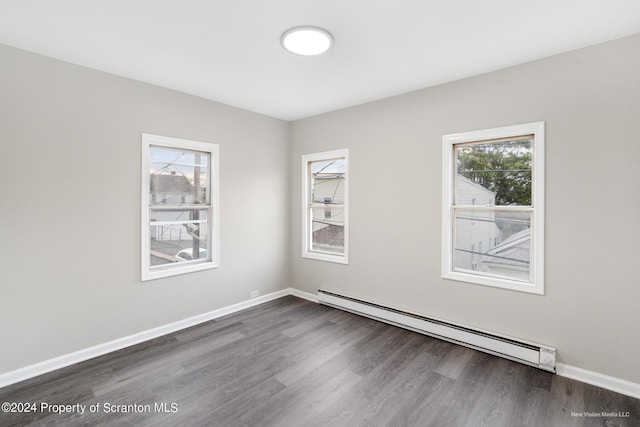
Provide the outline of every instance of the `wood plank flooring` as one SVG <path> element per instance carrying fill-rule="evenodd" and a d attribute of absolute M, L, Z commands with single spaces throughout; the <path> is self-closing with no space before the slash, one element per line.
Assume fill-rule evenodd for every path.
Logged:
<path fill-rule="evenodd" d="M 31 403 L 33 412 L 0 413 L 0 426 L 44 425 L 171 426 L 404 426 L 640 426 L 640 400 L 560 377 L 543 371 L 297 298 L 289 296 L 259 306 L 17 384 L 0 389 L 0 402 Z M 58 414 L 54 405 L 86 405 L 82 415 L 79 406 L 65 408 L 70 412 Z"/>

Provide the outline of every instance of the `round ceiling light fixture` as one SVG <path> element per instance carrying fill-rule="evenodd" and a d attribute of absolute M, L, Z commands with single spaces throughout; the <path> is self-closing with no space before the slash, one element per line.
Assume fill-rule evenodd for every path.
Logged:
<path fill-rule="evenodd" d="M 281 45 L 288 51 L 295 54 L 305 56 L 312 56 L 321 54 L 327 51 L 333 45 L 333 37 L 329 32 L 319 27 L 307 26 L 298 26 L 290 29 L 284 32 L 281 37 Z"/>

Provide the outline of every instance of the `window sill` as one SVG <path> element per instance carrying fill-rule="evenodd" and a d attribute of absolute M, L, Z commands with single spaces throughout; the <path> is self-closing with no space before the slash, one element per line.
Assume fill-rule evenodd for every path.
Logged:
<path fill-rule="evenodd" d="M 170 265 L 170 267 L 156 269 L 144 272 L 140 281 L 146 281 L 168 277 L 217 268 L 220 266 L 216 263 L 212 261 L 210 262 L 205 262 L 196 264 L 181 266 Z"/>
<path fill-rule="evenodd" d="M 457 281 L 498 288 L 534 294 L 540 295 L 544 295 L 544 288 L 542 282 L 533 283 L 483 276 L 450 271 L 442 273 L 442 277 L 445 279 Z"/>
<path fill-rule="evenodd" d="M 348 257 L 343 255 L 334 255 L 322 253 L 310 252 L 303 252 L 302 257 L 304 258 L 318 260 L 322 261 L 335 263 L 349 265 Z"/>

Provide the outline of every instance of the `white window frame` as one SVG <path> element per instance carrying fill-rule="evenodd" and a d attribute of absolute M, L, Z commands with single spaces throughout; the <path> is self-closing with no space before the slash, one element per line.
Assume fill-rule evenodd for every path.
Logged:
<path fill-rule="evenodd" d="M 303 155 L 301 167 L 302 173 L 302 257 L 312 259 L 343 264 L 349 264 L 349 149 L 340 149 L 336 150 Z M 311 249 L 312 241 L 312 207 L 323 207 L 322 204 L 314 205 L 311 200 L 311 176 L 309 166 L 310 162 L 324 161 L 343 158 L 345 162 L 344 185 L 344 254 L 337 254 L 319 251 Z"/>
<path fill-rule="evenodd" d="M 442 157 L 443 165 L 442 214 L 442 257 L 441 274 L 443 278 L 453 280 L 537 294 L 544 295 L 544 207 L 545 171 L 544 173 L 545 148 L 544 121 L 462 133 L 444 135 Z M 503 138 L 517 137 L 525 135 L 533 135 L 532 196 L 531 207 L 522 210 L 533 212 L 531 238 L 532 264 L 531 268 L 532 280 L 527 282 L 466 272 L 454 271 L 453 266 L 453 251 L 455 240 L 455 199 L 454 188 L 457 170 L 455 162 L 455 146 L 461 144 L 486 141 Z"/>
<path fill-rule="evenodd" d="M 210 143 L 148 134 L 142 134 L 141 193 L 141 280 L 145 281 L 199 271 L 215 268 L 219 267 L 219 145 Z M 182 149 L 207 153 L 210 157 L 209 168 L 209 205 L 197 205 L 207 210 L 207 239 L 209 246 L 207 259 L 190 262 L 171 264 L 160 267 L 151 267 L 150 262 L 150 220 L 151 216 L 150 173 L 150 158 L 149 153 L 151 147 L 162 147 L 174 149 Z"/>

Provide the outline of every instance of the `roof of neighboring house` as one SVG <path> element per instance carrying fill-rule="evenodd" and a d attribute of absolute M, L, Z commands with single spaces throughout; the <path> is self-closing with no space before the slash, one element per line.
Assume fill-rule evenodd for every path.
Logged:
<path fill-rule="evenodd" d="M 498 245 L 489 251 L 488 251 L 486 256 L 483 256 L 483 262 L 488 263 L 504 265 L 523 266 L 530 264 L 530 247 L 522 244 L 530 242 L 531 233 L 531 229 L 527 228 L 510 236 Z M 492 257 L 491 255 L 495 255 L 497 257 Z"/>
<path fill-rule="evenodd" d="M 156 174 L 151 174 L 150 184 L 151 192 L 158 193 L 191 193 L 193 190 L 193 186 L 186 176 L 182 175 Z"/>

